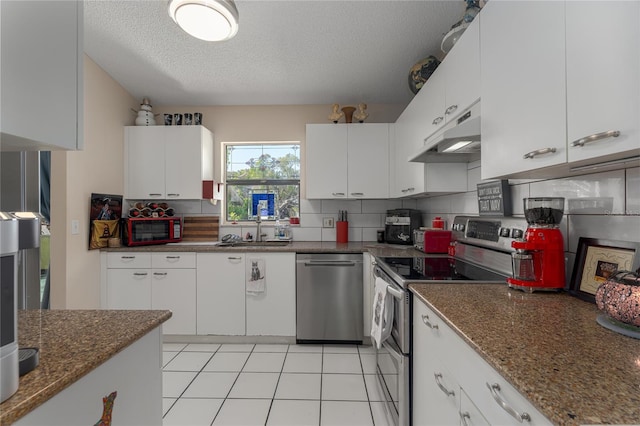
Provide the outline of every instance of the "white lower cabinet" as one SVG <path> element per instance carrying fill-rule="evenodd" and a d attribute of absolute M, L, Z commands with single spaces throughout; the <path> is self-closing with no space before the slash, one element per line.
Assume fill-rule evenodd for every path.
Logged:
<path fill-rule="evenodd" d="M 244 253 L 229 252 L 225 253 L 197 253 L 197 295 L 196 299 L 197 321 L 197 334 L 203 335 L 266 336 L 296 336 L 295 265 L 295 253 Z M 264 268 L 259 272 L 265 279 L 264 292 L 247 293 L 246 288 L 247 273 L 253 262 L 263 262 Z"/>
<path fill-rule="evenodd" d="M 195 311 L 196 285 L 196 269 L 153 269 L 151 283 L 152 290 L 151 295 L 151 308 L 155 310 L 172 310 L 172 317 L 164 324 L 163 331 L 166 334 L 187 334 L 192 335 L 196 333 L 196 315 Z"/>
<path fill-rule="evenodd" d="M 197 334 L 226 335 L 245 335 L 245 253 L 197 253 L 197 290 L 196 301 L 197 323 Z"/>
<path fill-rule="evenodd" d="M 533 425 L 549 425 L 553 424 L 482 358 L 438 316 L 419 299 L 414 296 L 413 331 L 414 346 L 413 383 L 413 423 L 418 425 L 439 424 L 491 424 L 502 425 L 522 423 Z"/>
<path fill-rule="evenodd" d="M 264 260 L 265 269 L 261 272 L 265 278 L 265 287 L 264 292 L 256 293 L 246 293 L 246 336 L 262 335 L 271 336 L 296 336 L 296 285 L 295 253 L 246 253 L 247 268 L 251 265 L 251 261 Z"/>
<path fill-rule="evenodd" d="M 422 318 L 425 313 L 423 306 L 414 298 L 413 373 L 413 423 L 417 425 L 445 425 L 458 424 L 458 409 L 460 398 L 460 387 L 452 374 L 436 354 L 436 345 L 442 344 L 427 331 L 427 326 Z M 428 323 L 430 318 L 423 319 Z"/>
<path fill-rule="evenodd" d="M 460 408 L 459 412 L 460 420 L 460 424 L 463 426 L 490 426 L 490 424 L 482 414 L 481 412 L 471 400 L 464 390 L 460 390 Z"/>
<path fill-rule="evenodd" d="M 107 272 L 107 309 L 121 309 L 125 310 L 138 309 L 151 309 L 151 269 L 109 269 Z"/>
<path fill-rule="evenodd" d="M 195 253 L 153 253 L 127 252 L 114 252 L 106 254 L 106 283 L 104 309 L 159 309 L 172 311 L 172 317 L 163 324 L 163 334 L 183 334 L 190 335 L 196 333 L 196 317 L 195 313 L 196 285 Z"/>

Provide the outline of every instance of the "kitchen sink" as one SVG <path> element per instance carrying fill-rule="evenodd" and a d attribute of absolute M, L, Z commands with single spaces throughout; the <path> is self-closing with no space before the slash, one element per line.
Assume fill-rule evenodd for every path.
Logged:
<path fill-rule="evenodd" d="M 262 241 L 258 242 L 248 241 L 236 241 L 234 242 L 231 241 L 227 242 L 220 242 L 215 245 L 222 247 L 271 247 L 275 246 L 277 247 L 282 246 L 286 246 L 290 244 L 290 241 Z"/>

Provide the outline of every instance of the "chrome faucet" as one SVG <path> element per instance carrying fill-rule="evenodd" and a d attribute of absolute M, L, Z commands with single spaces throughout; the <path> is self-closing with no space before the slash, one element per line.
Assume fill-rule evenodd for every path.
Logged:
<path fill-rule="evenodd" d="M 265 234 L 262 233 L 261 226 L 261 216 L 259 215 L 257 215 L 256 222 L 257 226 L 256 235 L 256 242 L 262 242 L 263 240 L 263 236 L 266 236 L 266 232 Z"/>

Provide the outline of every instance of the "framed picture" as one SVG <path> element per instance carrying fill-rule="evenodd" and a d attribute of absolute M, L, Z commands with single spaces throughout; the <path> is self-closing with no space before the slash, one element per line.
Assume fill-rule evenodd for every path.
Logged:
<path fill-rule="evenodd" d="M 90 203 L 90 213 L 89 249 L 98 249 L 107 247 L 109 238 L 120 236 L 119 221 L 122 215 L 122 205 L 123 197 L 119 195 L 92 193 Z"/>
<path fill-rule="evenodd" d="M 635 271 L 640 265 L 640 243 L 608 240 L 580 237 L 570 284 L 569 293 L 581 299 L 595 303 L 595 294 L 599 285 L 603 283 L 617 270 Z"/>

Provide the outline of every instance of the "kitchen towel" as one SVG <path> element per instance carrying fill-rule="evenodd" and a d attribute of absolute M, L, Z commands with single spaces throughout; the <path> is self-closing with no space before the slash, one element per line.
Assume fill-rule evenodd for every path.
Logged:
<path fill-rule="evenodd" d="M 371 332 L 371 336 L 377 348 L 380 349 L 382 342 L 390 336 L 393 323 L 393 312 L 394 308 L 393 297 L 388 295 L 387 288 L 389 285 L 381 277 L 376 277 L 374 287 L 374 297 L 372 321 Z"/>
<path fill-rule="evenodd" d="M 265 292 L 266 281 L 265 262 L 264 258 L 249 258 L 246 267 L 246 294 L 256 294 Z"/>

